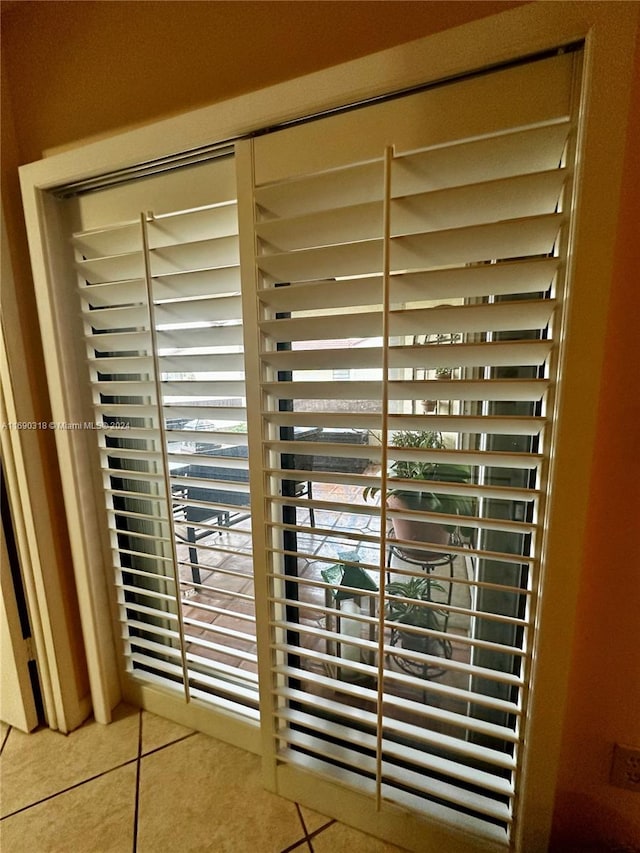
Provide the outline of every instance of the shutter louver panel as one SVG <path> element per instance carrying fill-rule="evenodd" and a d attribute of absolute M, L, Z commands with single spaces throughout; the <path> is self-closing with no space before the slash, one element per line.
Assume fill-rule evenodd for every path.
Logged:
<path fill-rule="evenodd" d="M 515 815 L 543 537 L 540 526 L 549 457 L 570 210 L 573 58 L 564 55 L 271 134 L 253 141 L 254 205 L 266 514 L 267 569 L 270 581 L 274 708 L 274 764 L 314 771 L 386 800 L 454 822 L 506 844 Z"/>
<path fill-rule="evenodd" d="M 478 184 L 393 198 L 391 206 L 392 226 L 392 237 L 463 227 L 526 216 L 535 216 L 554 212 L 565 177 L 560 169 L 553 171 L 521 176 L 512 179 Z M 292 219 L 279 219 L 258 223 L 255 230 L 264 245 L 283 252 L 308 248 L 311 235 L 316 245 L 334 245 L 342 242 L 347 234 L 351 242 L 375 239 L 381 233 L 383 210 L 381 201 L 325 211 Z"/>
<path fill-rule="evenodd" d="M 155 216 L 146 210 L 136 222 L 90 230 L 73 236 L 86 336 L 91 391 L 96 419 L 105 425 L 97 434 L 127 669 L 137 679 L 183 691 L 183 697 L 200 699 L 255 722 L 258 712 L 242 326 L 238 248 L 237 204 L 233 198 L 207 206 Z M 214 184 L 220 173 L 222 186 L 233 183 L 233 162 L 227 159 L 204 167 Z"/>

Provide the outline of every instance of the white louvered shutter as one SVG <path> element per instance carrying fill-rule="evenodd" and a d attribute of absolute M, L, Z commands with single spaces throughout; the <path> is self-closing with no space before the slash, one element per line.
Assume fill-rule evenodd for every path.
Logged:
<path fill-rule="evenodd" d="M 136 679 L 176 691 L 186 700 L 199 699 L 255 721 L 258 714 L 243 347 L 234 158 L 224 157 L 192 169 L 80 199 L 75 216 L 92 227 L 75 232 L 73 239 L 83 313 L 95 420 L 106 427 L 97 431 L 100 470 L 127 671 Z M 156 208 L 139 207 L 137 217 L 117 221 L 148 201 Z"/>
<path fill-rule="evenodd" d="M 371 795 L 382 810 L 388 802 L 474 832 L 499 844 L 508 843 L 517 808 L 544 534 L 542 523 L 549 478 L 567 260 L 575 122 L 574 89 L 580 54 L 571 53 L 468 79 L 267 135 L 251 142 L 262 446 L 266 480 L 264 516 L 271 638 L 271 759 L 281 792 L 292 797 L 303 774 L 311 772 Z M 437 464 L 469 472 L 466 483 L 451 474 L 436 486 L 441 509 L 402 509 L 379 499 L 389 490 L 421 491 L 424 482 L 402 478 L 407 466 Z M 429 581 L 430 594 L 417 610 L 432 612 L 431 623 L 408 626 L 406 644 L 399 628 L 397 583 Z M 448 524 L 450 541 L 429 540 L 428 548 L 400 538 L 394 529 L 404 517 Z M 399 434 L 435 433 L 444 446 L 398 447 Z M 294 488 L 308 480 L 312 496 Z"/>

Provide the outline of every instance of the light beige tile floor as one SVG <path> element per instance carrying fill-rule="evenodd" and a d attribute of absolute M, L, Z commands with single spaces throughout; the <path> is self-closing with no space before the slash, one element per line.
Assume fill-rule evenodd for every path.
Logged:
<path fill-rule="evenodd" d="M 120 705 L 114 723 L 106 727 L 90 721 L 68 736 L 42 728 L 28 735 L 3 724 L 0 733 L 0 850 L 4 853 L 188 853 L 285 853 L 292 851 L 368 853 L 402 853 L 398 849 L 264 790 L 260 781 L 260 763 L 258 757 L 148 713 Z"/>

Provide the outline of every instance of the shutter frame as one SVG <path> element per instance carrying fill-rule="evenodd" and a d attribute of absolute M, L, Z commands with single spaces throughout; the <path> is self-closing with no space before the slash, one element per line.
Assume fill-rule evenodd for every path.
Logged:
<path fill-rule="evenodd" d="M 503 713 L 513 727 L 513 785 L 518 781 L 523 724 L 519 719 L 531 657 L 530 635 L 536 607 L 542 529 L 536 521 L 545 508 L 544 483 L 552 422 L 544 413 L 553 406 L 557 341 L 565 262 L 556 249 L 569 223 L 561 204 L 573 172 L 570 160 L 549 173 L 523 167 L 522 142 L 542 134 L 532 114 L 531 124 L 494 130 L 499 141 L 519 139 L 513 178 L 502 161 L 500 177 L 482 184 L 480 167 L 468 169 L 476 183 L 412 196 L 409 219 L 404 198 L 387 197 L 389 229 L 386 238 L 381 220 L 383 191 L 371 190 L 363 202 L 360 175 L 381 175 L 374 156 L 354 162 L 351 181 L 348 152 L 340 165 L 333 149 L 332 171 L 317 171 L 316 157 L 302 145 L 290 172 L 260 180 L 272 168 L 278 134 L 253 143 L 256 291 L 259 301 L 262 449 L 267 458 L 266 518 L 272 654 L 301 663 L 273 668 L 274 683 L 301 683 L 308 693 L 323 667 L 331 669 L 332 651 L 320 652 L 315 640 L 348 650 L 348 667 L 358 676 L 416 691 L 421 677 L 392 670 L 390 660 L 445 671 L 444 682 L 429 681 L 429 689 L 466 704 L 481 721 Z M 344 459 L 350 456 L 383 464 L 379 477 L 331 473 L 311 463 L 309 476 L 318 489 L 329 483 L 420 492 L 419 482 L 384 473 L 385 465 L 466 465 L 481 478 L 470 485 L 444 481 L 428 485 L 446 501 L 474 492 L 481 514 L 468 517 L 468 535 L 482 540 L 466 548 L 429 541 L 429 554 L 473 563 L 474 577 L 449 585 L 472 591 L 469 606 L 440 603 L 431 610 L 488 625 L 467 637 L 470 659 L 437 661 L 440 655 L 396 650 L 397 628 L 384 612 L 397 598 L 385 592 L 384 573 L 420 578 L 417 567 L 390 568 L 370 558 L 353 563 L 373 572 L 380 589 L 377 617 L 348 616 L 361 632 L 376 624 L 377 641 L 328 625 L 332 616 L 312 596 L 324 586 L 304 565 L 331 566 L 331 553 L 307 551 L 303 543 L 314 529 L 296 517 L 305 502 L 278 494 L 288 477 L 303 477 L 303 459 Z M 321 775 L 330 761 L 349 767 L 364 792 L 373 773 L 378 808 L 387 799 L 405 801 L 399 780 L 380 776 L 389 757 L 399 758 L 378 703 L 397 687 L 377 687 L 378 709 L 369 740 L 360 744 L 373 763 L 353 752 L 336 753 L 332 738 L 341 743 L 340 710 L 322 736 L 311 733 L 303 743 L 291 732 L 287 698 L 270 705 L 282 748 L 273 756 L 301 770 L 317 761 Z M 384 446 L 348 449 L 319 438 L 304 442 L 277 431 L 319 423 L 379 430 Z M 314 490 L 316 512 L 347 513 L 383 526 L 411 519 L 417 513 L 317 497 Z M 393 431 L 429 428 L 430 417 L 464 443 L 454 449 L 395 449 Z M 460 219 L 432 219 L 446 228 L 420 228 L 420 218 L 431 214 L 423 199 L 453 214 L 458 197 L 466 201 L 496 190 L 497 207 L 482 215 L 459 208 Z M 380 538 L 380 554 L 412 546 L 412 540 L 392 535 L 379 526 L 372 534 L 350 533 L 351 548 L 367 550 Z M 572 72 L 564 84 L 565 101 L 545 127 L 558 152 L 574 129 L 568 120 Z M 496 799 L 494 813 L 480 796 L 473 820 L 499 819 L 509 835 L 515 787 L 503 808 Z M 283 608 L 297 613 L 296 596 L 328 623 L 324 629 L 277 616 Z M 397 145 L 390 159 L 390 187 L 396 163 L 426 161 L 433 148 L 417 154 L 418 142 L 408 155 Z M 451 808 L 469 808 L 465 793 L 452 782 L 456 773 L 439 790 Z M 340 695 L 341 657 L 319 696 Z M 336 126 L 348 127 L 342 116 L 316 125 L 316 145 Z M 418 516 L 425 521 L 455 524 L 459 516 L 431 510 Z M 467 675 L 472 693 L 464 699 L 445 679 Z M 545 185 L 552 193 L 539 208 L 530 204 L 530 188 Z M 414 408 L 430 397 L 449 405 L 434 416 Z M 303 212 L 292 200 L 302 185 L 314 188 Z M 459 147 L 488 155 L 489 145 L 463 138 Z M 437 795 L 426 783 L 422 807 L 428 816 Z M 502 519 L 500 505 L 508 499 L 522 518 Z M 532 78 L 554 66 L 554 59 L 529 66 Z M 492 647 L 490 628 L 505 631 L 502 649 Z M 358 420 L 360 408 L 379 401 L 383 408 Z M 296 128 L 285 133 L 287 156 L 293 156 Z M 322 698 L 308 699 L 308 714 L 321 714 Z M 511 708 L 499 696 L 514 689 L 518 698 Z M 447 380 L 438 379 L 433 372 L 453 368 L 458 372 Z M 346 373 L 343 381 L 325 378 L 328 368 Z M 521 199 L 501 190 L 527 187 Z M 499 470 L 512 486 L 501 492 Z M 364 111 L 353 122 L 353 133 L 359 133 Z M 293 598 L 281 595 L 286 586 L 299 590 Z M 424 97 L 406 96 L 408 110 Z M 276 460 L 294 458 L 293 471 Z M 448 578 L 435 569 L 436 587 Z M 507 610 L 493 609 L 502 594 Z M 456 644 L 456 635 L 443 630 L 447 642 Z M 501 684 L 492 699 L 487 684 Z M 515 453 L 503 443 L 512 434 Z M 563 56 L 554 67 L 571 68 Z M 352 210 L 346 197 L 355 188 Z M 473 760 L 471 745 L 462 763 Z M 340 180 L 346 196 L 338 201 Z M 398 101 L 388 113 L 398 116 Z M 337 202 L 333 219 L 329 200 Z M 301 747 L 308 757 L 297 759 Z"/>

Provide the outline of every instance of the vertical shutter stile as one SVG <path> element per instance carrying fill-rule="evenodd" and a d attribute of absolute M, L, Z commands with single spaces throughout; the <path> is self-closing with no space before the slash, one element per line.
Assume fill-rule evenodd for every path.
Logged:
<path fill-rule="evenodd" d="M 388 145 L 384 155 L 383 232 L 382 312 L 382 376 L 388 376 L 389 368 L 389 317 L 390 295 L 391 247 L 391 196 L 392 168 L 394 152 Z M 376 808 L 380 810 L 382 802 L 382 765 L 384 728 L 383 723 L 383 713 L 385 694 L 385 684 L 383 664 L 385 655 L 385 635 L 382 609 L 378 607 L 378 623 L 376 628 L 378 640 L 377 707 L 376 734 Z M 380 461 L 381 489 L 383 494 L 387 491 L 388 443 L 389 439 L 388 416 L 389 403 L 388 385 L 385 381 L 382 386 L 380 443 L 381 451 Z M 380 531 L 387 530 L 387 512 L 386 501 L 380 503 Z M 379 566 L 385 566 L 387 545 L 385 537 L 380 536 L 380 547 Z M 386 579 L 386 575 L 383 570 L 379 575 L 380 600 L 384 600 Z"/>
<path fill-rule="evenodd" d="M 274 726 L 272 762 L 284 792 L 310 772 L 369 796 L 380 811 L 402 808 L 479 835 L 498 846 L 509 844 L 517 814 L 544 532 L 541 528 L 551 447 L 562 326 L 574 126 L 572 89 L 576 53 L 537 61 L 275 133 L 254 141 L 254 197 L 263 447 L 267 463 L 267 578 L 270 590 L 271 668 Z M 420 522 L 422 541 L 404 530 L 404 522 Z"/>
<path fill-rule="evenodd" d="M 167 447 L 165 425 L 160 406 L 162 395 L 160 378 L 156 323 L 154 305 L 152 275 L 150 259 L 149 238 L 147 230 L 147 220 L 153 217 L 151 213 L 140 213 L 140 226 L 144 263 L 144 276 L 146 292 L 151 349 L 153 361 L 153 374 L 155 386 L 155 398 L 158 404 L 158 416 L 157 420 L 159 437 L 161 447 Z M 162 460 L 164 497 L 167 507 L 172 505 L 170 468 L 167 455 L 162 453 Z M 174 588 L 178 590 L 180 586 L 178 549 L 173 529 L 170 540 Z M 185 644 L 181 641 L 180 648 L 182 675 L 186 701 L 189 701 L 190 695 L 189 675 Z M 176 605 L 177 628 L 180 636 L 184 637 L 184 627 L 181 609 L 177 600 Z"/>

